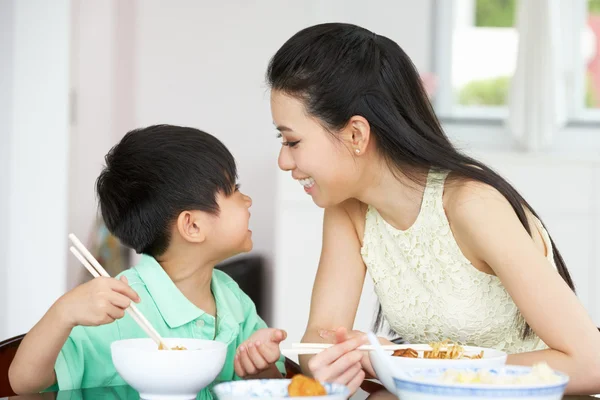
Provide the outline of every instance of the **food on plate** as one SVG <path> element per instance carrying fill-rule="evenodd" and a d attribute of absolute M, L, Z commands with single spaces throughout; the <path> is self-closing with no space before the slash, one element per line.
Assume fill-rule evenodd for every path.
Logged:
<path fill-rule="evenodd" d="M 396 357 L 414 358 L 418 358 L 419 356 L 418 352 L 415 350 L 411 348 L 407 348 L 405 349 L 401 349 L 394 351 L 392 355 Z"/>
<path fill-rule="evenodd" d="M 479 359 L 483 358 L 483 351 L 477 354 L 471 355 L 467 355 L 461 345 L 452 343 L 447 339 L 441 342 L 434 342 L 430 343 L 431 350 L 424 351 L 422 358 L 429 359 Z M 397 357 L 414 358 L 420 358 L 419 353 L 415 350 L 411 348 L 405 348 L 407 349 L 396 350 L 392 355 Z"/>
<path fill-rule="evenodd" d="M 561 382 L 561 377 L 554 372 L 546 363 L 540 363 L 533 366 L 529 373 L 520 375 L 508 374 L 502 372 L 496 373 L 489 370 L 481 370 L 477 371 L 467 370 L 460 370 L 454 369 L 446 370 L 442 376 L 435 379 L 435 383 L 456 384 L 484 384 L 503 385 L 536 384 L 557 383 Z"/>
<path fill-rule="evenodd" d="M 288 387 L 288 393 L 290 397 L 322 396 L 326 395 L 327 393 L 325 389 L 319 381 L 313 379 L 303 375 L 299 374 L 293 376 L 290 383 Z"/>
<path fill-rule="evenodd" d="M 174 346 L 176 347 L 172 347 L 171 350 L 187 350 L 187 348 L 183 346 Z M 167 349 L 163 346 L 162 342 L 160 345 L 159 343 L 159 350 L 163 350 Z"/>

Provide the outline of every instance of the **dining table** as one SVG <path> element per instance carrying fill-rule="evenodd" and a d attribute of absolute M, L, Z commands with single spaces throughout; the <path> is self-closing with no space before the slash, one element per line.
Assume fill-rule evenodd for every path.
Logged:
<path fill-rule="evenodd" d="M 7 399 L 22 400 L 81 400 L 85 399 L 96 400 L 139 400 L 139 393 L 129 386 L 111 386 L 109 387 L 101 387 L 89 389 L 59 391 L 9 397 Z M 381 391 L 370 394 L 360 391 L 353 395 L 349 400 L 393 400 L 398 398 L 396 396 L 382 389 Z M 563 400 L 597 400 L 599 397 L 591 396 L 565 396 Z"/>

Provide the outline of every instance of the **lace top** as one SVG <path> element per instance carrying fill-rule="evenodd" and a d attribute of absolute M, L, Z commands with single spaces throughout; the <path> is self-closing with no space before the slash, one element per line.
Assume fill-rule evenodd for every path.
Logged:
<path fill-rule="evenodd" d="M 428 176 L 420 212 L 414 224 L 405 231 L 394 228 L 384 220 L 375 208 L 369 206 L 366 215 L 365 231 L 361 253 L 372 280 L 385 317 L 391 328 L 410 343 L 426 343 L 448 339 L 466 345 L 494 348 L 511 353 L 517 353 L 547 348 L 546 344 L 537 336 L 525 340 L 521 339 L 521 328 L 516 322 L 517 307 L 497 277 L 480 271 L 464 256 L 455 240 L 445 213 L 442 200 L 447 173 L 431 171 Z M 547 233 L 540 222 L 535 220 L 547 247 L 547 258 L 555 269 L 551 244 Z"/>

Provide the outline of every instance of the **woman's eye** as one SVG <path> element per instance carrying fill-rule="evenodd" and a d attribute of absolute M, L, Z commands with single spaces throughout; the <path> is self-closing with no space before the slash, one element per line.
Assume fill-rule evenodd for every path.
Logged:
<path fill-rule="evenodd" d="M 287 146 L 292 148 L 296 146 L 300 141 L 295 141 L 291 142 L 289 141 L 287 142 L 283 142 L 282 145 Z"/>

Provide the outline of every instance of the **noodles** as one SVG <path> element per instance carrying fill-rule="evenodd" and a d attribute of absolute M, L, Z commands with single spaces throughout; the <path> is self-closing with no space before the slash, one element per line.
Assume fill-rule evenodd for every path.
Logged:
<path fill-rule="evenodd" d="M 452 343 L 447 339 L 441 342 L 436 342 L 428 343 L 432 350 L 427 350 L 423 352 L 423 356 L 419 358 L 419 353 L 415 350 L 411 348 L 402 349 L 394 352 L 393 356 L 399 357 L 412 358 L 439 359 L 479 359 L 483 358 L 484 351 L 474 355 L 466 355 L 464 349 L 461 345 Z"/>
<path fill-rule="evenodd" d="M 169 350 L 187 350 L 187 348 L 183 346 L 176 346 L 174 347 L 173 347 Z M 161 343 L 158 348 L 160 350 L 166 350 L 166 348 Z"/>

